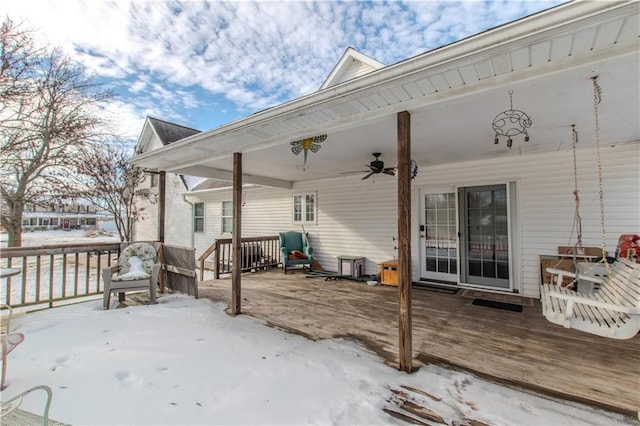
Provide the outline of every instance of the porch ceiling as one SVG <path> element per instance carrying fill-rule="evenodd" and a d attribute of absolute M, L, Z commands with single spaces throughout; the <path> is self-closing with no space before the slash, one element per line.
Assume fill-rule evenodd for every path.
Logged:
<path fill-rule="evenodd" d="M 608 145 L 640 141 L 639 3 L 616 4 L 580 1 L 525 19 L 383 69 L 379 71 L 262 112 L 230 124 L 134 158 L 132 163 L 145 167 L 225 180 L 230 180 L 233 152 L 243 152 L 243 171 L 256 178 L 247 183 L 260 183 L 259 177 L 270 178 L 263 184 L 286 187 L 291 182 L 333 177 L 352 171 L 364 171 L 374 152 L 381 152 L 386 167 L 396 164 L 396 113 L 407 109 L 411 114 L 412 156 L 421 166 L 570 149 L 572 140 L 571 125 L 576 124 L 582 148 L 593 145 L 595 138 L 592 76 L 603 90 L 599 116 L 601 140 Z M 502 138 L 499 145 L 493 145 L 492 119 L 499 113 L 509 109 L 509 90 L 513 90 L 513 107 L 529 114 L 534 124 L 529 131 L 531 141 L 526 143 L 517 135 L 510 151 Z M 292 154 L 290 142 L 301 138 L 327 133 L 319 153 L 309 153 L 306 170 L 302 169 L 303 157 Z"/>

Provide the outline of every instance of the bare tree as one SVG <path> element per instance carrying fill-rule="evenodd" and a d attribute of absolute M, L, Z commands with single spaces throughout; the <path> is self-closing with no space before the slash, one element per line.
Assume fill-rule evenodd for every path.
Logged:
<path fill-rule="evenodd" d="M 33 31 L 23 29 L 8 18 L 2 23 L 0 93 L 4 94 L 0 104 L 0 194 L 2 198 L 2 225 L 9 233 L 8 246 L 21 246 L 22 226 L 22 215 L 25 204 L 48 205 L 52 199 L 72 197 L 77 194 L 67 178 L 79 159 L 79 154 L 85 147 L 102 139 L 108 128 L 100 113 L 103 102 L 111 97 L 111 93 L 102 89 L 81 67 L 57 49 L 35 47 Z"/>
<path fill-rule="evenodd" d="M 112 214 L 118 230 L 121 241 L 131 241 L 134 222 L 142 219 L 142 213 L 145 208 L 139 206 L 136 201 L 141 194 L 138 188 L 145 179 L 145 171 L 129 163 L 130 155 L 123 149 L 113 145 L 106 145 L 101 150 L 87 149 L 82 156 L 82 160 L 78 165 L 78 171 L 82 178 L 82 186 L 84 190 L 81 195 L 90 200 L 98 207 Z"/>

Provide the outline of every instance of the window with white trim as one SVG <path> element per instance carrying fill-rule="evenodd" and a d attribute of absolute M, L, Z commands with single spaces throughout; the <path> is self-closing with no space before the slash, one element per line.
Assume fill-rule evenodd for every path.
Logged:
<path fill-rule="evenodd" d="M 204 202 L 196 202 L 193 206 L 193 233 L 200 233 L 204 232 L 204 219 L 205 211 Z"/>
<path fill-rule="evenodd" d="M 223 201 L 222 204 L 221 221 L 222 219 L 222 233 L 232 233 L 233 227 L 233 206 L 232 201 Z"/>
<path fill-rule="evenodd" d="M 309 193 L 305 194 L 293 194 L 293 207 L 292 211 L 293 223 L 316 223 L 317 199 L 316 193 Z"/>

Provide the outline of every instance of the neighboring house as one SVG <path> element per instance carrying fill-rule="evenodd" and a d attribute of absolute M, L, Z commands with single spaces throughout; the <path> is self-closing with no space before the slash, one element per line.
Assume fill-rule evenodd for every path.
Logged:
<path fill-rule="evenodd" d="M 166 243 L 192 247 L 193 223 L 194 208 L 192 203 L 186 199 L 184 195 L 192 185 L 203 179 L 175 173 L 167 172 L 165 176 L 165 215 L 164 238 Z M 138 207 L 143 209 L 141 220 L 137 221 L 134 225 L 133 241 L 157 241 L 160 237 L 159 229 L 160 183 L 161 174 L 155 173 L 149 173 L 138 191 L 141 195 L 136 200 Z M 195 134 L 200 133 L 200 131 L 147 116 L 135 150 L 138 155 L 166 146 L 176 141 Z"/>
<path fill-rule="evenodd" d="M 243 177 L 242 237 L 273 235 L 284 230 L 306 230 L 321 266 L 336 271 L 338 255 L 364 256 L 366 273 L 376 273 L 379 263 L 397 257 L 398 180 L 381 172 L 365 179 L 373 153 L 380 153 L 386 168 L 396 164 L 401 134 L 409 134 L 411 158 L 420 166 L 410 187 L 412 280 L 440 281 L 487 290 L 515 292 L 537 298 L 541 279 L 540 256 L 557 254 L 557 246 L 575 244 L 574 175 L 578 178 L 583 245 L 602 246 L 598 169 L 602 170 L 606 248 L 613 254 L 619 234 L 640 232 L 640 128 L 639 3 L 571 2 L 386 67 L 349 48 L 319 91 L 206 132 L 194 134 L 159 151 L 146 150 L 131 161 L 142 167 L 210 178 L 190 191 L 188 199 L 201 202 L 190 220 L 198 224 L 198 231 L 192 234 L 197 256 L 218 237 L 230 237 L 233 221 L 231 181 L 235 153 L 241 153 Z M 513 136 L 508 149 L 506 137 L 497 137 L 492 124 L 496 117 L 513 109 L 527 113 L 532 120 L 527 143 L 523 134 Z M 317 153 L 309 151 L 305 168 L 302 155 L 292 153 L 292 141 L 327 134 Z M 572 147 L 574 127 L 577 131 L 576 170 Z M 603 102 L 593 105 L 599 87 Z M 187 235 L 181 218 L 174 225 Z M 409 128 L 401 127 L 410 118 Z"/>
<path fill-rule="evenodd" d="M 91 228 L 102 229 L 104 224 L 112 219 L 111 215 L 98 211 L 95 205 L 87 201 L 75 200 L 67 200 L 51 206 L 47 207 L 26 203 L 22 217 L 22 231 L 41 230 L 70 229 L 82 229 Z"/>

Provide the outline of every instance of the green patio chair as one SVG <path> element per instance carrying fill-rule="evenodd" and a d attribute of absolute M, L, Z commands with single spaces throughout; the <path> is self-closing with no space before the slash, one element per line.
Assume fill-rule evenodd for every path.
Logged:
<path fill-rule="evenodd" d="M 279 238 L 282 264 L 284 273 L 287 274 L 287 268 L 291 266 L 302 266 L 303 269 L 306 265 L 310 270 L 313 259 L 313 251 L 308 242 L 308 234 L 295 231 L 279 232 Z"/>

